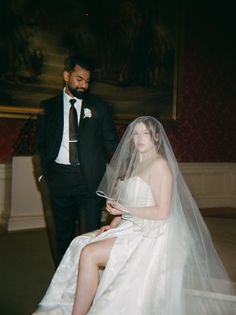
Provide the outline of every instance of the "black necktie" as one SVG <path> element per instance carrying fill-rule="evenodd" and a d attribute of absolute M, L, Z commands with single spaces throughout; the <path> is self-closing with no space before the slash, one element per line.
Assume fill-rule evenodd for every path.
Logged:
<path fill-rule="evenodd" d="M 69 160 L 71 164 L 75 166 L 78 165 L 79 160 L 78 157 L 78 121 L 77 112 L 74 106 L 74 104 L 76 101 L 75 99 L 71 99 L 70 101 L 71 105 L 69 113 Z"/>

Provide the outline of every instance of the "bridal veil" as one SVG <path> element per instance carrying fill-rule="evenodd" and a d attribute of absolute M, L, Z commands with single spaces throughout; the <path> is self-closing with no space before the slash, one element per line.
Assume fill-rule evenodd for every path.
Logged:
<path fill-rule="evenodd" d="M 166 160 L 172 175 L 173 186 L 170 212 L 168 218 L 160 220 L 154 215 L 148 218 L 153 224 L 148 224 L 150 231 L 144 232 L 144 237 L 156 237 L 158 242 L 158 233 L 154 232 L 156 226 L 168 221 L 167 235 L 164 254 L 156 260 L 163 261 L 158 274 L 163 279 L 162 283 L 156 279 L 156 284 L 157 299 L 167 301 L 155 314 L 182 315 L 220 315 L 224 314 L 229 315 L 236 314 L 235 290 L 234 285 L 230 280 L 215 249 L 207 227 L 179 169 L 176 159 L 167 136 L 161 123 L 153 117 L 146 116 L 138 118 L 129 125 L 109 165 L 97 192 L 101 196 L 124 205 L 131 203 L 126 198 L 127 183 L 133 178 L 139 177 L 147 186 L 152 188 L 153 176 L 158 176 L 158 174 L 153 175 L 152 164 L 154 157 L 150 154 L 141 162 L 133 141 L 135 126 L 139 123 L 144 123 L 150 133 L 156 148 L 156 152 Z M 154 256 L 159 254 L 151 251 L 150 260 Z M 129 213 L 125 213 L 126 216 L 133 215 Z M 139 191 L 133 187 L 133 191 Z M 159 293 L 161 291 L 161 298 Z"/>

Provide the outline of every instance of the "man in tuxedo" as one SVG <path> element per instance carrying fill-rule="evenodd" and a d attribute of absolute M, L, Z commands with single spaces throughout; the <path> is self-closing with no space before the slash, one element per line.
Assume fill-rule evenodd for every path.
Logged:
<path fill-rule="evenodd" d="M 37 147 L 41 165 L 42 174 L 41 181 L 44 177 L 47 184 L 54 224 L 51 228 L 55 231 L 56 251 L 56 263 L 58 264 L 76 233 L 77 224 L 80 220 L 82 209 L 84 216 L 84 232 L 94 230 L 100 227 L 101 209 L 104 201 L 96 195 L 96 190 L 105 171 L 107 157 L 114 153 L 117 143 L 116 133 L 109 106 L 101 100 L 88 92 L 92 68 L 77 56 L 71 56 L 66 59 L 63 75 L 65 86 L 61 94 L 42 102 L 43 114 L 39 116 L 37 129 L 38 139 Z M 49 227 L 49 236 L 53 234 Z"/>

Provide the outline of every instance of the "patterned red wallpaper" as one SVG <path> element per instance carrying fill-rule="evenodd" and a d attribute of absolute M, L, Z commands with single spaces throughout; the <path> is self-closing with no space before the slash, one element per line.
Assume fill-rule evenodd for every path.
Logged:
<path fill-rule="evenodd" d="M 174 126 L 165 126 L 175 153 L 179 162 L 236 162 L 236 113 L 235 76 L 236 70 L 233 66 L 236 53 L 233 43 L 234 38 L 232 22 L 229 16 L 223 13 L 221 8 L 215 8 L 213 11 L 210 6 L 198 7 L 196 3 L 194 7 L 186 8 L 184 27 L 183 50 L 181 57 L 181 85 L 178 98 L 179 110 L 179 116 L 178 123 Z M 10 161 L 13 151 L 13 147 L 16 142 L 24 122 L 23 120 L 2 118 L 0 121 L 0 163 Z M 118 134 L 121 136 L 127 126 L 121 125 L 117 125 Z"/>
<path fill-rule="evenodd" d="M 15 146 L 19 137 L 21 130 L 25 124 L 25 120 L 20 119 L 16 119 L 0 118 L 0 163 L 5 163 L 10 161 L 15 149 Z"/>
<path fill-rule="evenodd" d="M 180 162 L 236 162 L 236 99 L 234 83 L 235 83 L 235 64 L 234 60 L 236 52 L 232 42 L 235 40 L 233 23 L 228 12 L 223 8 L 211 7 L 208 3 L 208 6 L 203 6 L 188 8 L 185 25 L 189 26 L 185 28 L 184 44 L 182 58 L 182 83 L 179 96 L 180 110 L 179 122 L 176 128 L 168 128 L 168 133 L 175 152 Z"/>

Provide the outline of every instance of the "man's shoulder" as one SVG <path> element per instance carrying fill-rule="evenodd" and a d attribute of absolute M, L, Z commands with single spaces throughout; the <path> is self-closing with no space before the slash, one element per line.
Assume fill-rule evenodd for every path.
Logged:
<path fill-rule="evenodd" d="M 41 101 L 41 107 L 46 107 L 53 104 L 56 104 L 62 100 L 63 94 L 61 94 L 63 93 L 59 94 L 55 96 L 49 98 Z"/>
<path fill-rule="evenodd" d="M 95 94 L 89 93 L 86 99 L 86 100 L 90 106 L 91 105 L 105 107 L 108 105 L 106 101 L 100 96 Z"/>

